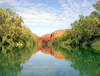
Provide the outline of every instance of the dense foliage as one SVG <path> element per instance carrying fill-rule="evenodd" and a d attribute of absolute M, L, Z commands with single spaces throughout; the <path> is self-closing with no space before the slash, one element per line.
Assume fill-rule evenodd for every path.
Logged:
<path fill-rule="evenodd" d="M 98 1 L 96 2 L 98 3 L 93 4 L 94 8 L 96 8 L 96 11 L 92 12 L 89 16 L 84 17 L 83 15 L 79 15 L 79 20 L 75 21 L 73 21 L 75 22 L 71 24 L 72 29 L 66 30 L 64 34 L 59 38 L 55 38 L 52 42 L 52 45 L 56 45 L 57 47 L 57 45 L 62 43 L 63 44 L 77 45 L 81 46 L 79 45 L 86 45 L 90 46 L 91 45 L 95 42 L 99 42 L 98 41 L 100 42 L 100 0 Z"/>
<path fill-rule="evenodd" d="M 22 25 L 23 21 L 23 18 L 17 14 L 8 7 L 7 7 L 4 9 L 0 8 L 0 45 L 3 44 L 3 45 L 6 44 L 11 44 L 9 45 L 13 44 L 11 45 L 16 44 L 17 46 L 22 45 L 27 45 L 31 44 L 31 46 L 34 42 L 34 44 L 37 43 L 37 39 L 36 38 L 34 34 L 33 36 L 33 33 L 28 29 L 30 28 L 28 28 L 24 25 Z"/>

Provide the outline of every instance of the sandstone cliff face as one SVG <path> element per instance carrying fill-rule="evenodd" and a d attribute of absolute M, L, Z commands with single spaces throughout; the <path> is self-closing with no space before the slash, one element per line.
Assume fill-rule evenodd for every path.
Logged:
<path fill-rule="evenodd" d="M 60 36 L 66 31 L 62 29 L 63 30 L 58 30 L 50 34 L 42 35 L 44 36 L 38 37 L 39 36 L 35 35 L 37 37 L 38 43 L 44 43 L 51 42 L 53 39 L 54 38 L 58 36 Z"/>
<path fill-rule="evenodd" d="M 38 47 L 36 51 L 36 52 L 40 51 L 46 54 L 50 54 L 56 58 L 61 59 L 65 59 L 65 58 L 60 52 L 56 52 L 56 51 L 51 48 L 53 47 L 49 47 L 44 45 L 45 46 L 38 45 Z"/>
<path fill-rule="evenodd" d="M 56 31 L 52 33 L 51 32 L 50 38 L 52 42 L 53 38 L 58 37 L 56 36 L 60 37 L 65 31 L 66 30 L 58 30 Z"/>
<path fill-rule="evenodd" d="M 39 37 L 35 34 L 34 34 L 36 37 L 38 41 L 38 43 L 44 43 L 51 42 L 53 39 L 54 38 L 58 36 L 60 36 L 66 31 L 64 30 L 58 30 L 54 32 L 53 33 L 44 35 L 40 37 Z M 65 58 L 60 52 L 56 52 L 56 51 L 52 49 L 52 47 L 45 46 L 43 45 L 44 46 L 38 45 L 38 47 L 36 51 L 36 52 L 41 51 L 46 54 L 50 54 L 55 57 L 59 59 L 65 59 Z"/>
<path fill-rule="evenodd" d="M 38 41 L 38 43 L 41 43 L 41 41 L 39 37 L 35 34 L 34 34 L 36 37 Z"/>

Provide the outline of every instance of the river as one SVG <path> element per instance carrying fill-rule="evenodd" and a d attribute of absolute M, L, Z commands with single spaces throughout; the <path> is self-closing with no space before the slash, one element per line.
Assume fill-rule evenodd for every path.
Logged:
<path fill-rule="evenodd" d="M 59 47 L 51 48 L 53 47 L 43 46 L 39 45 L 38 47 L 31 47 L 17 48 L 9 46 L 2 46 L 0 49 L 0 76 L 100 76 L 100 54 L 99 49 L 97 50 L 92 48 L 86 47 L 76 47 L 66 46 L 65 48 L 63 47 L 57 48 Z"/>

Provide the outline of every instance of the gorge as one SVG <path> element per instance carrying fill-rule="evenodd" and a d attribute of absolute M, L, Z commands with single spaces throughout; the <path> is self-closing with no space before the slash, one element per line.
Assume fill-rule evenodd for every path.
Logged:
<path fill-rule="evenodd" d="M 38 41 L 38 43 L 44 43 L 51 42 L 55 37 L 59 37 L 67 30 L 64 29 L 60 29 L 62 30 L 57 30 L 50 34 L 46 34 L 40 37 L 35 34 L 34 34 L 36 37 Z"/>

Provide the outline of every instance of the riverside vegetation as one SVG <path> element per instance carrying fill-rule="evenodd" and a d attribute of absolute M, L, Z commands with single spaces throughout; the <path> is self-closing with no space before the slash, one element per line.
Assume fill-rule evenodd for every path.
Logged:
<path fill-rule="evenodd" d="M 84 17 L 83 15 L 79 15 L 80 19 L 71 24 L 72 28 L 73 29 L 68 29 L 59 37 L 55 37 L 52 41 L 52 43 L 48 42 L 48 46 L 49 45 L 53 47 L 41 46 L 40 48 L 42 51 L 48 54 L 48 53 L 57 58 L 60 56 L 61 58 L 66 60 L 67 61 L 71 62 L 71 63 L 70 67 L 75 69 L 74 70 L 77 71 L 79 71 L 80 75 L 82 75 L 99 76 L 100 74 L 100 33 L 100 0 L 98 0 L 97 3 L 93 4 L 93 6 L 97 11 L 92 12 L 89 16 Z M 44 69 L 44 72 L 41 71 L 41 65 L 36 62 L 36 64 L 34 66 L 32 65 L 27 64 L 29 68 L 31 66 L 36 69 L 33 69 L 33 71 L 31 67 L 32 72 L 25 66 L 21 64 L 23 64 L 28 63 L 25 61 L 29 61 L 29 60 L 32 56 L 32 54 L 35 54 L 38 50 L 37 46 L 38 45 L 36 36 L 24 25 L 23 26 L 23 21 L 22 17 L 17 14 L 8 7 L 7 7 L 4 9 L 0 8 L 0 76 L 16 76 L 20 74 L 24 70 L 25 70 L 24 75 L 28 75 L 29 74 L 34 76 L 34 74 L 37 75 L 35 74 L 39 75 L 38 73 L 43 73 L 44 76 L 45 74 L 50 72 L 50 75 L 53 74 L 58 76 L 58 74 L 64 76 L 64 75 L 69 73 L 69 76 L 75 72 L 72 70 L 73 71 L 68 70 L 68 63 L 65 67 L 61 61 L 60 64 L 64 67 L 58 67 L 58 68 L 55 66 L 53 64 L 53 70 L 52 72 L 50 71 L 52 68 L 49 67 L 49 68 Z M 37 60 L 39 59 L 37 55 L 37 59 L 35 56 L 34 59 L 33 59 L 32 58 L 30 62 L 34 64 L 35 63 L 33 62 L 38 61 L 45 63 L 45 62 L 41 60 Z M 92 48 L 90 47 L 81 47 L 82 45 L 85 46 L 92 46 Z M 75 45 L 73 46 L 64 46 L 66 45 Z M 36 66 L 39 65 L 39 68 L 36 68 Z M 58 56 L 59 52 L 61 54 Z M 50 64 L 52 64 L 50 59 Z M 46 60 L 48 59 L 45 56 Z M 55 62 L 58 64 L 60 63 Z M 56 67 L 56 70 L 54 70 L 55 68 Z M 42 67 L 44 65 L 43 63 Z M 42 75 L 42 74 L 40 74 L 40 76 Z M 18 47 L 13 47 L 16 46 Z M 40 55 L 39 53 L 38 55 Z M 55 61 L 54 59 L 53 61 Z M 48 66 L 47 64 L 46 66 Z M 79 46 L 76 46 L 77 45 Z"/>
<path fill-rule="evenodd" d="M 22 17 L 17 14 L 8 7 L 7 7 L 4 9 L 0 8 L 0 76 L 17 76 L 22 71 L 23 67 L 24 66 L 20 65 L 26 63 L 27 59 L 28 61 L 32 55 L 32 53 L 34 53 L 36 51 L 37 47 L 37 39 L 33 33 L 32 34 L 31 30 L 24 25 L 23 24 L 24 22 Z"/>
<path fill-rule="evenodd" d="M 89 16 L 84 17 L 83 15 L 79 15 L 79 20 L 75 21 L 71 24 L 72 28 L 73 29 L 67 29 L 64 33 L 64 34 L 59 37 L 55 37 L 52 41 L 52 45 L 54 46 L 58 46 L 59 44 L 62 45 L 75 45 L 73 46 L 77 45 L 82 46 L 82 45 L 89 46 L 99 46 L 100 44 L 100 0 L 98 0 L 97 3 L 93 4 L 93 6 L 96 10 L 97 11 L 93 11 Z M 17 14 L 8 7 L 7 7 L 4 9 L 0 8 L 0 46 L 7 44 L 9 45 L 18 46 L 31 45 L 36 44 L 37 46 L 37 39 L 35 35 L 31 32 L 29 28 L 28 28 L 24 25 L 22 25 L 24 22 L 22 17 Z M 49 41 L 48 43 L 50 43 Z"/>
<path fill-rule="evenodd" d="M 93 4 L 93 6 L 96 10 L 97 11 L 93 11 L 90 15 L 85 17 L 86 16 L 80 15 L 79 16 L 79 20 L 75 21 L 73 21 L 75 22 L 71 24 L 72 29 L 67 30 L 69 29 L 67 29 L 64 34 L 60 37 L 57 37 L 53 39 L 52 44 L 54 46 L 59 46 L 59 44 L 64 45 L 72 45 L 77 46 L 75 45 L 82 46 L 95 46 L 99 47 L 100 45 L 100 0 L 98 0 L 97 3 Z"/>
<path fill-rule="evenodd" d="M 0 44 L 1 46 L 4 45 L 21 46 L 28 45 L 36 45 L 37 44 L 37 40 L 35 36 L 30 30 L 29 28 L 28 28 L 24 25 L 22 25 L 24 22 L 22 17 L 17 14 L 8 7 L 7 7 L 4 9 L 0 8 Z"/>

